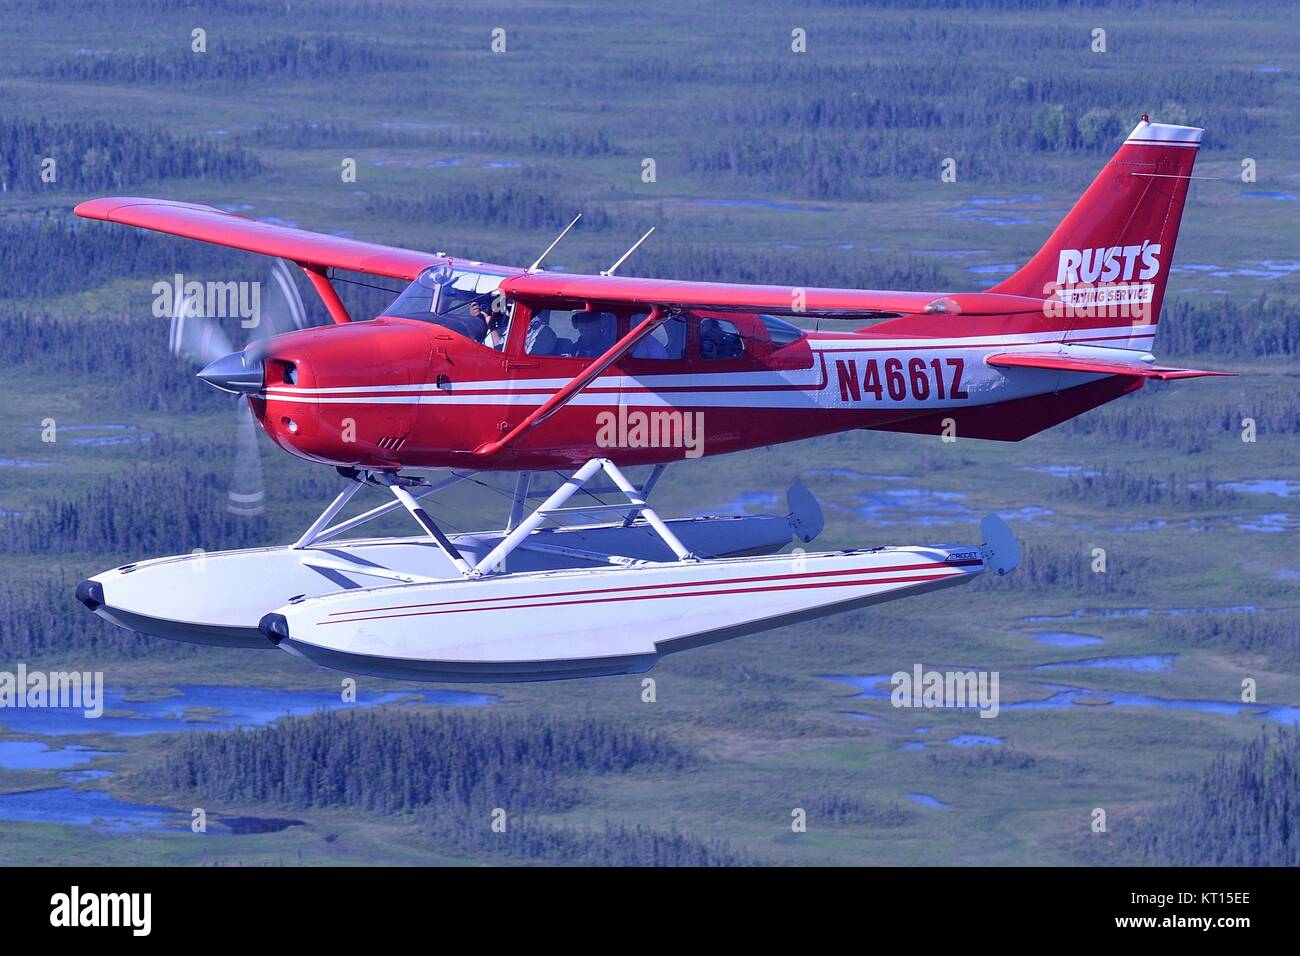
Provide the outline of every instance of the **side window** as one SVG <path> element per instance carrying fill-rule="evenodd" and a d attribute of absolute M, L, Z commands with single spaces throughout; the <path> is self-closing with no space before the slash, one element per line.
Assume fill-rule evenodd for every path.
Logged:
<path fill-rule="evenodd" d="M 617 318 L 613 313 L 592 311 L 576 311 L 571 314 L 571 322 L 574 332 L 572 347 L 566 354 L 576 357 L 592 358 L 602 355 L 618 341 L 617 326 Z"/>
<path fill-rule="evenodd" d="M 530 355 L 553 356 L 568 354 L 572 347 L 575 335 L 572 323 L 572 312 L 565 310 L 541 310 L 533 313 L 528 323 L 525 340 L 525 352 Z"/>
<path fill-rule="evenodd" d="M 732 359 L 740 357 L 744 354 L 744 341 L 737 327 L 729 321 L 710 318 L 703 318 L 700 324 L 700 354 L 702 359 Z"/>
<path fill-rule="evenodd" d="M 617 319 L 613 313 L 563 310 L 542 310 L 533 314 L 529 322 L 525 339 L 525 352 L 529 355 L 579 357 L 597 357 L 609 349 L 617 340 Z"/>
<path fill-rule="evenodd" d="M 662 324 L 633 347 L 630 357 L 638 359 L 681 359 L 685 357 L 686 334 L 686 323 L 684 317 L 679 315 L 671 318 Z M 649 316 L 648 312 L 634 313 L 630 318 L 629 329 L 633 328 Z"/>

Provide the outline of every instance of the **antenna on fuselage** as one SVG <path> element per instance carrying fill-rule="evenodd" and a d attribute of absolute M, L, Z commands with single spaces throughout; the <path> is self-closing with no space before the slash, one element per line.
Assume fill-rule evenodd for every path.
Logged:
<path fill-rule="evenodd" d="M 605 276 L 612 276 L 620 265 L 655 231 L 656 227 L 652 227 L 635 243 L 608 269 L 601 272 L 600 275 Z"/>
<path fill-rule="evenodd" d="M 532 264 L 526 271 L 530 273 L 537 270 L 544 259 L 559 243 L 576 224 L 581 219 L 582 215 L 580 212 L 569 225 L 565 228 L 536 260 Z"/>

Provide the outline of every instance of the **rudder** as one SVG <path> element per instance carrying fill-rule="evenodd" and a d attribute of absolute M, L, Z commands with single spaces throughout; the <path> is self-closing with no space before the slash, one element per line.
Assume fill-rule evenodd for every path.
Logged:
<path fill-rule="evenodd" d="M 1145 114 L 1113 158 L 1109 161 L 1039 251 L 1011 277 L 987 291 L 1058 300 L 1067 321 L 1066 341 L 1073 329 L 1128 328 L 1128 335 L 1119 334 L 1103 345 L 1149 350 L 1160 310 L 1195 159 L 1203 131 L 1198 128 L 1151 123 Z"/>

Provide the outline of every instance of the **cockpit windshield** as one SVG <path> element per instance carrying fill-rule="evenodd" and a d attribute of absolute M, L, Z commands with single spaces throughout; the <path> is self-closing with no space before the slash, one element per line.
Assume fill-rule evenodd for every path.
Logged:
<path fill-rule="evenodd" d="M 383 315 L 416 319 L 440 325 L 474 341 L 483 342 L 491 326 L 506 322 L 505 305 L 497 290 L 507 275 L 458 269 L 444 264 L 427 268 L 384 310 Z"/>

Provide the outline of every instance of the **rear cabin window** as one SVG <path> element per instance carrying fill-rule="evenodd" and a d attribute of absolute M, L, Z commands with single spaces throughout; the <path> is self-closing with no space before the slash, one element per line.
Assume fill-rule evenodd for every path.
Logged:
<path fill-rule="evenodd" d="M 789 322 L 771 315 L 763 314 L 759 316 L 766 329 L 770 340 L 775 348 L 781 348 L 798 341 L 804 337 L 804 332 Z"/>

